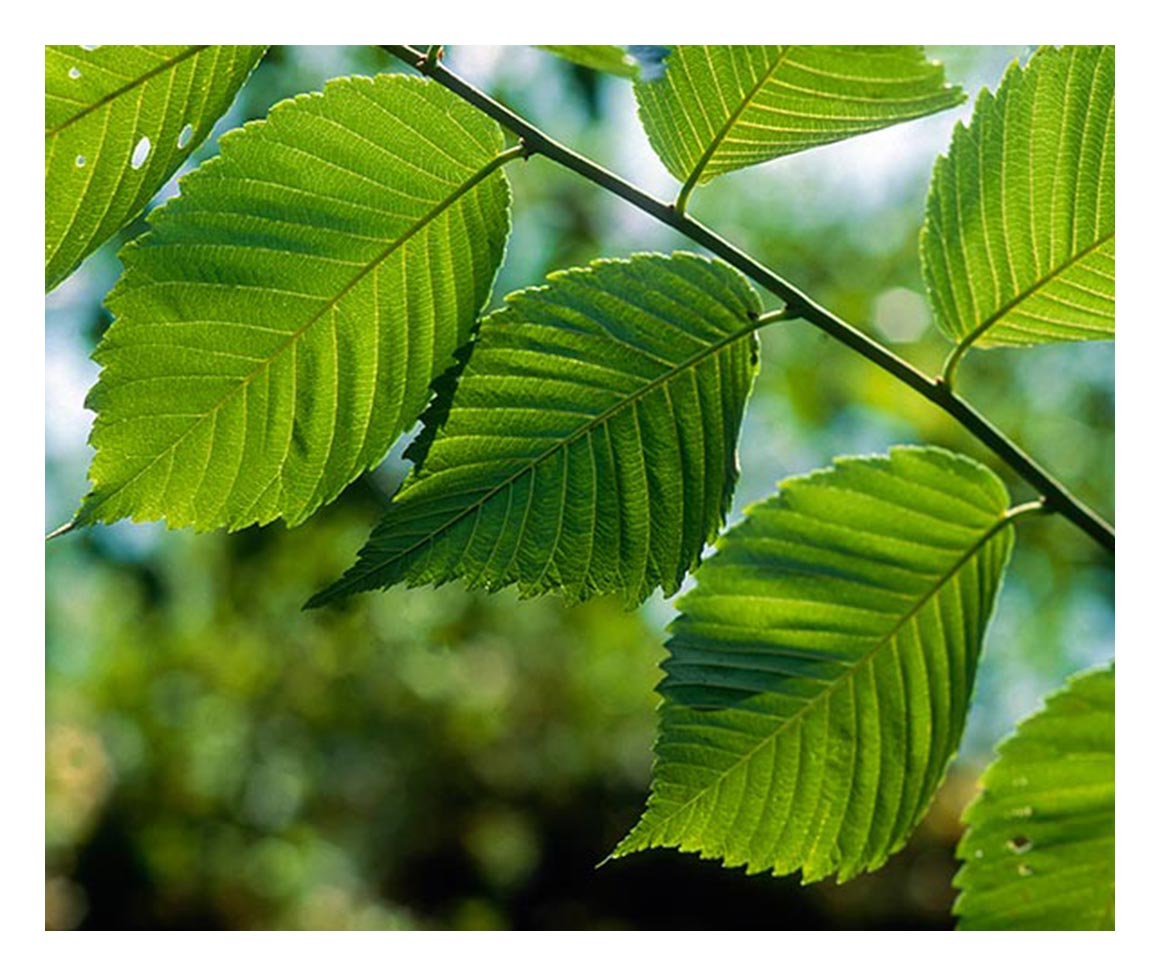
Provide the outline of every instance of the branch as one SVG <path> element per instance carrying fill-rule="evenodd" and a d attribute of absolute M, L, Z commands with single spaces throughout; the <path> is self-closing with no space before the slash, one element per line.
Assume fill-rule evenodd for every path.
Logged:
<path fill-rule="evenodd" d="M 817 303 L 786 280 L 702 224 L 558 142 L 439 63 L 430 61 L 419 51 L 407 46 L 383 45 L 384 49 L 464 99 L 520 138 L 528 155 L 541 154 L 618 196 L 697 243 L 786 302 L 788 316 L 804 319 L 883 369 L 958 421 L 966 430 L 995 453 L 1042 495 L 1044 507 L 1065 517 L 1110 552 L 1114 553 L 1114 529 L 939 379 L 933 379 Z"/>

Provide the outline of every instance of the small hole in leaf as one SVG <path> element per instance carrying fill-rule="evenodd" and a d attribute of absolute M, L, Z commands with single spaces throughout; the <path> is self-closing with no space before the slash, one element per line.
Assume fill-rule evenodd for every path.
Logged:
<path fill-rule="evenodd" d="M 68 76 L 72 79 L 79 79 L 81 76 L 81 71 L 75 66 L 70 68 L 68 72 Z"/>
<path fill-rule="evenodd" d="M 139 169 L 143 166 L 151 150 L 151 144 L 150 140 L 147 136 L 141 138 L 134 148 L 130 162 L 131 166 L 134 170 Z"/>
<path fill-rule="evenodd" d="M 94 51 L 98 49 L 101 45 L 81 45 L 82 50 L 89 51 Z"/>
<path fill-rule="evenodd" d="M 1031 849 L 1032 845 L 1032 841 L 1025 836 L 1020 835 L 1010 839 L 1007 843 L 1007 847 L 1012 853 L 1019 854 L 1025 853 Z"/>
<path fill-rule="evenodd" d="M 1017 872 L 1020 876 L 1027 877 L 1033 875 L 1033 870 L 1027 863 L 1020 863 L 1017 868 Z"/>
<path fill-rule="evenodd" d="M 193 136 L 194 132 L 192 125 L 187 123 L 182 129 L 177 140 L 177 145 L 179 149 L 183 149 L 189 143 Z"/>
<path fill-rule="evenodd" d="M 75 165 L 79 168 L 85 166 L 86 162 L 86 157 L 83 155 L 78 155 L 75 160 Z"/>

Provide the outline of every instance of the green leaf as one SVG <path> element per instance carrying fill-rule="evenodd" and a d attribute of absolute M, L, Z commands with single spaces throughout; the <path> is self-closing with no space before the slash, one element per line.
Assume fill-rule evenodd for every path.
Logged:
<path fill-rule="evenodd" d="M 208 136 L 214 123 L 226 110 L 266 48 L 257 46 L 110 46 L 91 49 L 75 46 L 46 46 L 45 72 L 45 288 L 51 291 L 88 255 L 137 215 L 196 147 Z"/>
<path fill-rule="evenodd" d="M 1114 929 L 1115 827 L 1114 779 L 1115 765 L 1114 665 L 1076 677 L 998 748 L 998 759 L 982 774 L 983 791 L 963 814 L 968 827 L 956 852 L 964 862 L 954 881 L 961 892 L 954 907 L 962 929 Z"/>
<path fill-rule="evenodd" d="M 560 46 L 538 45 L 540 49 L 547 51 L 574 63 L 599 71 L 627 78 L 635 78 L 639 73 L 639 67 L 622 46 L 612 45 L 584 45 Z"/>
<path fill-rule="evenodd" d="M 1114 49 L 1110 47 L 1040 48 L 1025 69 L 1013 63 L 995 95 L 981 91 L 969 127 L 957 125 L 948 154 L 936 161 L 920 245 L 924 276 L 939 326 L 959 346 L 1022 346 L 1062 340 L 1112 339 L 1114 335 L 1115 164 Z"/>
<path fill-rule="evenodd" d="M 945 85 L 942 66 L 925 60 L 922 48 L 907 46 L 677 46 L 668 57 L 662 78 L 635 83 L 641 120 L 653 147 L 671 173 L 685 184 L 686 191 L 724 173 L 947 109 L 965 99 L 959 87 Z"/>
<path fill-rule="evenodd" d="M 83 522 L 166 518 L 171 526 L 236 528 L 281 517 L 296 525 L 381 459 L 396 438 L 412 426 L 430 399 L 430 382 L 453 362 L 453 351 L 466 340 L 488 295 L 508 237 L 510 194 L 499 166 L 508 158 L 498 126 L 454 95 L 423 78 L 384 76 L 334 80 L 319 94 L 300 96 L 272 108 L 268 118 L 222 138 L 222 154 L 182 180 L 181 195 L 151 215 L 151 232 L 122 252 L 126 272 L 106 303 L 116 317 L 94 356 L 104 368 L 87 404 L 98 412 L 91 439 L 97 451 L 90 474 L 94 487 L 77 518 Z"/>
<path fill-rule="evenodd" d="M 464 579 L 468 586 L 496 590 L 516 582 L 524 596 L 558 589 L 577 601 L 597 593 L 621 592 L 629 605 L 641 601 L 658 586 L 673 593 L 724 519 L 737 475 L 735 450 L 741 416 L 756 370 L 758 297 L 744 278 L 721 262 L 680 253 L 607 260 L 549 276 L 550 285 L 508 295 L 506 306 L 485 319 L 456 391 L 444 390 L 425 419 L 426 430 L 412 453 L 417 465 L 350 571 L 309 605 L 362 590 Z"/>
<path fill-rule="evenodd" d="M 1013 540 L 1004 485 L 989 470 L 965 458 L 934 448 L 894 448 L 889 456 L 840 459 L 835 467 L 781 483 L 778 494 L 751 508 L 696 575 L 696 587 L 676 604 L 682 615 L 672 624 L 651 796 L 645 814 L 613 856 L 658 846 L 674 847 L 756 872 L 790 873 L 801 868 L 806 883 L 837 872 L 839 882 L 879 866 L 903 844 L 926 810 L 961 736 L 983 637 Z"/>

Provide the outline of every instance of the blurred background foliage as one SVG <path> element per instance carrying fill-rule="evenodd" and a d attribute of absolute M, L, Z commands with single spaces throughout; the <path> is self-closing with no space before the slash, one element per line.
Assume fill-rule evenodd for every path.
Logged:
<path fill-rule="evenodd" d="M 201 535 L 129 523 L 76 532 L 46 547 L 46 925 L 50 928 L 948 928 L 959 816 L 993 747 L 1064 675 L 1113 656 L 1113 564 L 1084 535 L 1058 519 L 1026 521 L 988 638 L 965 742 L 946 784 L 908 848 L 879 871 L 840 886 L 748 875 L 662 850 L 595 868 L 644 808 L 668 602 L 656 597 L 634 614 L 604 600 L 569 608 L 552 596 L 524 602 L 450 587 L 371 594 L 337 610 L 300 613 L 301 602 L 347 566 L 405 471 L 399 450 L 304 526 Z M 947 351 L 924 300 L 916 246 L 930 167 L 970 107 L 722 178 L 697 192 L 691 212 L 924 369 L 935 373 Z M 741 438 L 742 476 L 731 520 L 787 476 L 825 465 L 836 455 L 880 451 L 897 442 L 935 443 L 999 464 L 925 401 L 808 326 L 793 323 L 762 332 L 763 365 Z M 960 374 L 960 387 L 977 406 L 1109 518 L 1114 516 L 1114 371 L 1110 343 L 972 354 Z M 447 63 L 554 135 L 667 199 L 676 191 L 638 127 L 630 85 L 527 48 L 451 48 Z M 492 303 L 554 270 L 603 256 L 690 246 L 672 232 L 549 162 L 539 159 L 507 167 L 515 195 L 514 231 Z M 100 303 L 119 273 L 116 250 L 146 228 L 139 219 L 46 299 L 46 530 L 67 520 L 86 487 L 88 415 L 82 401 L 97 372 L 87 357 L 110 319 Z M 273 47 L 216 132 L 262 116 L 274 102 L 341 74 L 404 70 L 376 48 Z M 1022 48 L 932 48 L 972 96 L 1030 51 Z M 1026 487 L 999 465 L 1017 501 L 1030 497 Z M 215 152 L 212 139 L 189 165 Z"/>

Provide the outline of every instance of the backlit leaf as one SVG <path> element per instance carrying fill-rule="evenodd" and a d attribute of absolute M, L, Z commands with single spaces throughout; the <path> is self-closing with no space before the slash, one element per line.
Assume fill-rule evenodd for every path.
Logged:
<path fill-rule="evenodd" d="M 926 60 L 921 48 L 908 46 L 676 46 L 667 57 L 663 75 L 655 80 L 637 82 L 635 87 L 641 120 L 653 147 L 671 173 L 688 188 L 720 174 L 944 110 L 961 102 L 964 97 L 959 87 L 945 85 L 942 66 Z"/>
<path fill-rule="evenodd" d="M 542 49 L 574 63 L 599 71 L 627 78 L 635 78 L 639 72 L 639 67 L 622 46 L 612 45 L 580 45 L 564 46 L 538 45 Z"/>
<path fill-rule="evenodd" d="M 89 254 L 138 214 L 193 150 L 204 141 L 262 55 L 264 47 L 208 46 L 104 46 L 93 48 L 47 45 L 45 67 L 45 288 L 51 290 Z"/>
<path fill-rule="evenodd" d="M 394 440 L 413 425 L 430 398 L 430 382 L 453 362 L 453 351 L 465 341 L 490 290 L 508 234 L 509 190 L 496 161 L 504 146 L 499 127 L 449 92 L 421 78 L 384 76 L 332 80 L 322 94 L 303 95 L 272 108 L 268 118 L 222 138 L 222 153 L 182 180 L 181 195 L 151 215 L 151 232 L 124 250 L 125 273 L 106 303 L 116 317 L 94 356 L 104 369 L 87 403 L 98 413 L 90 440 L 97 450 L 90 474 L 94 487 L 77 518 L 83 522 L 165 518 L 173 526 L 237 528 L 278 518 L 297 524 L 383 457 Z"/>
<path fill-rule="evenodd" d="M 660 846 L 674 847 L 755 871 L 786 874 L 800 869 L 807 883 L 836 872 L 840 881 L 878 867 L 903 844 L 926 810 L 960 739 L 983 637 L 1012 543 L 1005 488 L 995 475 L 974 461 L 934 448 L 895 448 L 889 456 L 841 459 L 834 468 L 782 482 L 777 495 L 748 509 L 746 520 L 729 531 L 696 576 L 696 587 L 676 604 L 682 615 L 672 624 L 652 790 L 645 814 L 614 855 Z"/>
<path fill-rule="evenodd" d="M 1074 678 L 1065 689 L 1050 697 L 1043 709 L 1022 723 L 1014 735 L 999 746 L 997 759 L 982 775 L 982 792 L 963 814 L 967 828 L 957 852 L 963 864 L 954 882 L 961 891 L 954 907 L 962 929 L 1114 929 L 1115 892 L 1115 672 L 1112 666 Z"/>
<path fill-rule="evenodd" d="M 1113 47 L 1040 48 L 1025 69 L 1013 63 L 995 94 L 981 92 L 968 128 L 957 125 L 949 152 L 936 163 L 920 245 L 924 275 L 938 323 L 948 337 L 962 346 L 1022 346 L 1062 340 L 1112 339 L 1114 335 L 1115 210 L 1115 68 Z"/>
<path fill-rule="evenodd" d="M 464 579 L 468 585 L 496 590 L 515 583 L 525 596 L 559 589 L 575 599 L 616 591 L 634 605 L 659 586 L 672 593 L 724 519 L 737 475 L 735 452 L 740 420 L 756 369 L 755 321 L 761 308 L 753 288 L 729 266 L 689 254 L 636 256 L 549 275 L 550 285 L 508 295 L 506 307 L 486 317 L 455 394 L 444 390 L 425 419 L 426 429 L 412 453 L 417 465 L 349 572 L 311 604 L 362 590 Z"/>

